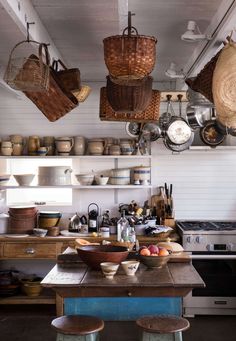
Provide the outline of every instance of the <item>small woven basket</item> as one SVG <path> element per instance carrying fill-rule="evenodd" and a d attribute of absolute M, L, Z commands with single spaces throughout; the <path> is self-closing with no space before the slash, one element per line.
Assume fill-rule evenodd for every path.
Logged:
<path fill-rule="evenodd" d="M 117 112 L 113 110 L 109 103 L 107 98 L 106 87 L 102 87 L 100 91 L 100 119 L 103 121 L 123 121 L 128 122 L 132 121 L 139 122 L 150 122 L 157 121 L 159 118 L 160 98 L 160 92 L 157 90 L 152 90 L 152 97 L 150 103 L 147 108 L 147 109 L 141 112 L 128 113 L 126 112 Z"/>
<path fill-rule="evenodd" d="M 66 93 L 81 88 L 80 71 L 78 68 L 74 68 L 68 69 L 63 62 L 59 59 L 53 61 L 52 67 L 56 73 L 58 78 L 60 81 L 60 85 L 62 88 Z M 59 64 L 62 68 L 60 71 L 59 68 Z"/>
<path fill-rule="evenodd" d="M 145 77 L 140 80 L 135 80 L 132 85 L 130 81 L 128 85 L 124 84 L 116 84 L 111 77 L 107 76 L 107 98 L 111 106 L 114 111 L 132 113 L 132 112 L 143 111 L 147 108 L 151 100 L 152 94 L 152 84 L 153 78 L 149 76 Z"/>
<path fill-rule="evenodd" d="M 41 44 L 35 41 L 28 40 L 30 41 L 23 41 L 15 45 L 10 54 L 8 64 L 4 76 L 4 81 L 12 88 L 16 90 L 27 91 L 35 91 L 40 92 L 47 91 L 49 84 L 50 63 L 50 59 L 47 47 L 45 44 Z M 23 51 L 28 49 L 29 43 L 34 43 L 39 45 L 38 56 L 32 54 L 27 57 L 20 57 L 16 55 L 16 49 L 20 46 L 19 50 L 23 49 Z M 43 62 L 42 50 L 44 47 L 46 62 Z"/>
<path fill-rule="evenodd" d="M 106 38 L 103 40 L 104 46 L 104 55 L 105 63 L 109 71 L 109 74 L 115 77 L 123 79 L 141 79 L 151 73 L 155 65 L 156 57 L 156 45 L 157 41 L 155 37 L 151 36 L 139 35 L 135 27 L 131 26 L 131 12 L 128 12 L 128 27 L 125 28 L 122 35 L 111 36 Z M 124 33 L 128 30 L 128 34 Z M 135 35 L 131 35 L 134 31 Z"/>

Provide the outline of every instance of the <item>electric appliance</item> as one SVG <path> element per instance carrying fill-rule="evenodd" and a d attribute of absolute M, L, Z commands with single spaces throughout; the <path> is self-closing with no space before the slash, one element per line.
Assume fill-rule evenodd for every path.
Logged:
<path fill-rule="evenodd" d="M 205 288 L 193 289 L 183 300 L 184 316 L 193 316 L 197 314 L 208 315 L 236 315 L 236 221 L 178 221 L 177 226 L 182 239 L 183 248 L 187 251 L 192 252 L 192 263 L 206 284 Z"/>

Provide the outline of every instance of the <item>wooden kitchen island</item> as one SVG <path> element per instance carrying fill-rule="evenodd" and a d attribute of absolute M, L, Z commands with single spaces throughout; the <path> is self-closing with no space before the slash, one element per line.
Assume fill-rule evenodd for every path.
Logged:
<path fill-rule="evenodd" d="M 117 273 L 112 280 L 106 279 L 100 271 L 93 270 L 89 268 L 83 263 L 79 261 L 76 265 L 70 266 L 68 262 L 66 265 L 58 264 L 49 272 L 42 282 L 42 286 L 52 288 L 57 294 L 57 315 L 70 314 L 88 314 L 98 316 L 105 320 L 134 320 L 142 315 L 151 314 L 163 314 L 182 315 L 182 298 L 186 295 L 194 288 L 204 287 L 204 283 L 200 276 L 192 265 L 190 260 L 180 261 L 177 259 L 171 259 L 167 265 L 160 269 L 148 269 L 145 265 L 141 264 L 135 276 L 126 276 L 120 266 Z"/>

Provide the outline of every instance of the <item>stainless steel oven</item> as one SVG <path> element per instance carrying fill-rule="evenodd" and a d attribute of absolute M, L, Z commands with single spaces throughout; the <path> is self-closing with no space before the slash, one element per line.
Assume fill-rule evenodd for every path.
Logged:
<path fill-rule="evenodd" d="M 184 316 L 193 316 L 197 314 L 226 315 L 236 315 L 236 222 L 178 222 L 178 226 L 182 237 L 182 243 L 185 250 L 192 252 L 192 263 L 206 284 L 205 288 L 193 289 L 183 300 Z"/>

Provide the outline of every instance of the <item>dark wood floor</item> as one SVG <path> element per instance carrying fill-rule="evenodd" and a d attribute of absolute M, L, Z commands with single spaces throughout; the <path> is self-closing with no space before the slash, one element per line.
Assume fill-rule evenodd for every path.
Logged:
<path fill-rule="evenodd" d="M 56 336 L 54 330 L 51 329 L 50 324 L 55 315 L 55 310 L 54 306 L 21 306 L 0 306 L 0 340 L 7 341 L 56 341 Z M 236 341 L 236 316 L 197 316 L 197 317 L 189 319 L 191 325 L 190 329 L 183 334 L 184 341 Z M 101 334 L 100 341 L 139 341 L 139 332 L 134 322 L 105 322 L 105 327 Z"/>

